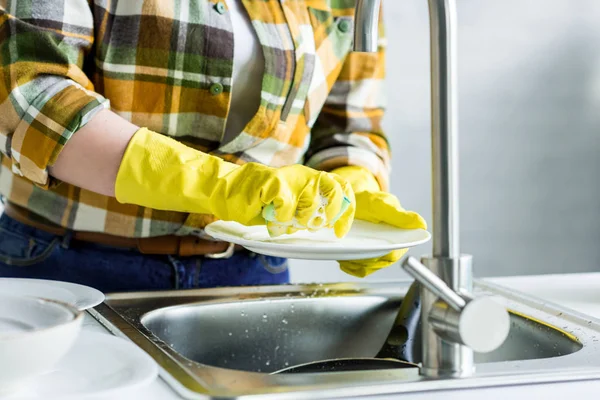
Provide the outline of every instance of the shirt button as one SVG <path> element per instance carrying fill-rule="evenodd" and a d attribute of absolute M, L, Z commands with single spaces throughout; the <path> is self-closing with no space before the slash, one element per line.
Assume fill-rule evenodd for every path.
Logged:
<path fill-rule="evenodd" d="M 212 95 L 218 95 L 222 93 L 223 91 L 223 85 L 219 83 L 215 83 L 211 85 L 209 90 Z"/>
<path fill-rule="evenodd" d="M 346 19 L 342 19 L 338 24 L 338 27 L 339 31 L 345 33 L 349 32 L 352 26 L 351 22 L 350 21 Z"/>
<path fill-rule="evenodd" d="M 214 7 L 216 11 L 220 14 L 224 14 L 226 10 L 225 5 L 221 2 L 217 3 L 216 3 Z"/>

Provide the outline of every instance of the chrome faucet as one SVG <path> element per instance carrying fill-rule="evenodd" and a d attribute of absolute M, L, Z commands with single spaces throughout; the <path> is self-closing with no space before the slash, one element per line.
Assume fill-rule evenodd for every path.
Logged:
<path fill-rule="evenodd" d="M 431 91 L 432 193 L 433 212 L 432 216 L 433 248 L 432 256 L 423 257 L 420 262 L 411 256 L 405 259 L 402 266 L 421 284 L 422 360 L 421 375 L 438 378 L 471 376 L 474 372 L 473 351 L 492 351 L 501 345 L 507 337 L 510 324 L 507 309 L 487 298 L 473 298 L 472 256 L 460 253 L 459 238 L 457 100 L 456 55 L 456 0 L 428 0 L 430 23 Z M 356 0 L 354 40 L 354 50 L 361 52 L 376 52 L 378 45 L 378 23 L 381 0 Z"/>

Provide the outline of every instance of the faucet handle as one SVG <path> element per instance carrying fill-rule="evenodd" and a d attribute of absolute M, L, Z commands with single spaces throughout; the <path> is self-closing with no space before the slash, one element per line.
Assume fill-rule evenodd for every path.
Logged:
<path fill-rule="evenodd" d="M 406 271 L 410 275 L 428 289 L 446 302 L 450 307 L 459 312 L 466 306 L 466 300 L 453 290 L 441 279 L 424 265 L 415 258 L 410 256 L 403 261 L 402 266 Z"/>
<path fill-rule="evenodd" d="M 494 351 L 502 345 L 508 336 L 510 328 L 510 319 L 507 310 L 490 296 L 483 296 L 469 300 L 461 312 L 448 307 L 445 302 L 439 301 L 433 304 L 429 313 L 429 320 L 437 334 L 445 340 L 465 345 L 474 351 L 484 353 Z"/>
<path fill-rule="evenodd" d="M 458 293 L 453 290 L 435 274 L 413 257 L 409 257 L 401 264 L 405 270 L 428 290 L 437 295 L 439 299 L 431 306 L 430 310 L 422 309 L 422 315 L 428 319 L 437 334 L 445 340 L 464 345 L 478 352 L 490 352 L 501 346 L 507 338 L 510 328 L 510 320 L 509 315 L 505 307 L 497 302 L 490 296 L 485 296 L 473 298 L 463 293 Z"/>

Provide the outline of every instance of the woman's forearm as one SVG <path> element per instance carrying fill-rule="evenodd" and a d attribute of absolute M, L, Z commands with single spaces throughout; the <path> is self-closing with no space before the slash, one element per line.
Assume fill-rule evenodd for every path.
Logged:
<path fill-rule="evenodd" d="M 56 178 L 79 187 L 104 195 L 115 197 L 115 182 L 120 163 L 126 148 L 132 136 L 140 128 L 109 110 L 102 110 L 95 115 L 91 121 L 73 135 L 61 152 L 56 162 L 50 169 L 50 174 Z"/>

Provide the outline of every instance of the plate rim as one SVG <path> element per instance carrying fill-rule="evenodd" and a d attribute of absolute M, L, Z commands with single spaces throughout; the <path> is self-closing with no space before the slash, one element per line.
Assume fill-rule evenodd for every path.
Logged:
<path fill-rule="evenodd" d="M 0 281 L 17 281 L 35 283 L 44 285 L 53 286 L 69 291 L 76 298 L 72 305 L 80 311 L 84 311 L 94 307 L 102 303 L 105 299 L 105 294 L 97 289 L 86 285 L 70 282 L 56 280 L 18 277 L 0 277 Z M 82 292 L 89 294 L 84 296 L 81 295 Z M 72 289 L 78 289 L 75 291 Z"/>
<path fill-rule="evenodd" d="M 48 287 L 50 291 L 55 290 L 59 293 L 59 298 L 47 296 L 47 292 L 37 295 L 37 290 L 35 296 L 28 294 L 24 296 L 34 297 L 38 297 L 68 304 L 76 308 L 74 305 L 76 303 L 77 297 L 73 292 L 60 286 L 54 285 L 49 285 L 39 282 L 21 278 L 2 278 L 0 281 L 0 289 L 5 284 L 13 289 L 14 279 L 20 279 L 19 285 L 29 286 L 35 289 L 41 287 L 41 290 L 45 290 Z M 23 295 L 20 291 L 23 287 L 16 287 L 13 294 L 18 296 Z M 66 294 L 66 298 L 61 298 L 60 294 L 64 292 Z M 2 294 L 6 294 L 6 292 L 2 292 Z"/>
<path fill-rule="evenodd" d="M 260 250 L 268 250 L 274 248 L 279 248 L 283 250 L 291 245 L 283 243 L 258 241 L 246 239 L 215 230 L 215 226 L 225 223 L 228 223 L 232 221 L 224 221 L 220 220 L 208 224 L 204 229 L 207 234 L 218 240 L 222 240 L 238 244 L 244 247 L 248 246 Z M 351 252 L 354 253 L 369 251 L 392 251 L 400 249 L 409 248 L 428 242 L 431 238 L 431 233 L 424 229 L 410 229 L 410 231 L 417 231 L 426 233 L 425 238 L 400 245 L 390 243 L 369 247 L 355 247 L 356 250 Z M 315 255 L 331 254 L 335 252 L 331 248 L 321 247 L 312 247 L 308 245 L 292 245 L 296 253 L 302 252 L 311 253 Z"/>
<path fill-rule="evenodd" d="M 293 253 L 283 254 L 280 252 L 259 249 L 255 249 L 249 246 L 246 249 L 255 253 L 262 254 L 267 256 L 278 257 L 300 260 L 338 261 L 343 261 L 358 260 L 382 257 L 390 251 L 388 250 L 382 250 L 372 251 L 365 255 L 364 252 L 360 254 L 356 253 L 344 253 L 344 255 L 340 256 L 341 253 L 325 253 L 321 254 L 311 253 L 305 253 L 298 256 Z"/>

